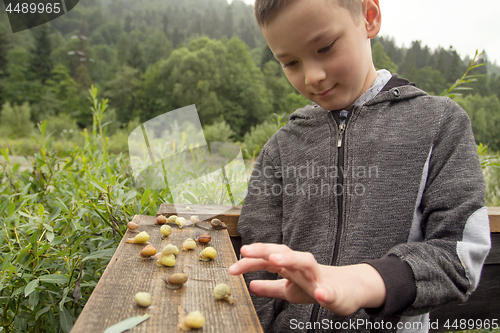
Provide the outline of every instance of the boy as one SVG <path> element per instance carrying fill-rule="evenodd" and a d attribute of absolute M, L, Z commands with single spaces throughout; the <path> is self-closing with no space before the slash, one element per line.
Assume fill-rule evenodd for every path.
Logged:
<path fill-rule="evenodd" d="M 243 241 L 241 252 L 244 258 L 230 268 L 230 274 L 245 274 L 264 332 L 309 331 L 427 331 L 428 313 L 436 307 L 452 301 L 464 301 L 477 286 L 482 266 L 490 247 L 488 216 L 484 204 L 484 183 L 469 120 L 465 112 L 448 98 L 433 97 L 385 70 L 376 72 L 371 56 L 370 41 L 380 30 L 381 12 L 378 0 L 256 0 L 254 10 L 263 35 L 292 85 L 314 104 L 293 112 L 288 124 L 278 131 L 263 148 L 255 166 L 239 220 L 238 231 Z"/>

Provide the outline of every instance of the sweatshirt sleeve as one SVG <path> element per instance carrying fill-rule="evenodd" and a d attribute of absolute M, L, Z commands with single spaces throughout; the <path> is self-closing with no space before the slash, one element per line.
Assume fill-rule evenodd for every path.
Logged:
<path fill-rule="evenodd" d="M 419 238 L 392 248 L 386 255 L 396 257 L 408 264 L 413 273 L 416 287 L 416 296 L 412 304 L 404 311 L 402 315 L 417 315 L 431 311 L 436 307 L 455 301 L 465 302 L 478 285 L 483 264 L 491 246 L 489 223 L 486 207 L 484 207 L 484 181 L 469 118 L 463 109 L 449 98 L 440 121 L 439 132 L 434 140 L 422 178 L 423 191 L 419 203 L 417 202 L 419 221 L 411 227 L 418 228 L 421 233 Z"/>
<path fill-rule="evenodd" d="M 281 195 L 274 195 L 272 191 L 273 186 L 281 186 L 282 180 L 280 176 L 281 172 L 281 168 L 276 153 L 273 157 L 271 146 L 276 138 L 271 138 L 261 152 L 256 162 L 249 182 L 248 191 L 243 204 L 238 224 L 238 232 L 242 239 L 242 245 L 252 244 L 257 242 L 274 243 L 282 243 L 282 237 L 281 226 L 282 218 L 282 199 Z M 282 300 L 270 298 L 265 298 L 259 297 L 251 293 L 251 297 L 262 326 L 265 332 L 271 332 L 273 323 L 276 317 L 275 309 Z M 263 270 L 256 272 L 250 272 L 244 275 L 248 287 L 251 280 L 274 280 L 278 278 L 278 274 L 274 274 Z"/>

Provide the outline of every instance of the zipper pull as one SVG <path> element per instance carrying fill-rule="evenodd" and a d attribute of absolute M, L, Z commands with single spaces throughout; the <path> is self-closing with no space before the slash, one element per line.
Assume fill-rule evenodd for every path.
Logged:
<path fill-rule="evenodd" d="M 339 124 L 338 141 L 338 147 L 339 149 L 342 145 L 342 140 L 343 134 L 345 130 L 346 126 L 345 122 L 343 122 Z"/>
<path fill-rule="evenodd" d="M 342 139 L 346 126 L 346 124 L 345 123 L 348 116 L 348 111 L 344 110 L 342 110 L 339 116 L 340 120 L 338 136 L 338 147 L 339 149 L 342 145 Z"/>

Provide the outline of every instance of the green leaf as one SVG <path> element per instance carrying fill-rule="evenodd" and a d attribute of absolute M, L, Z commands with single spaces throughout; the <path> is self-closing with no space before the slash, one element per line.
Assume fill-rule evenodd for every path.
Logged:
<path fill-rule="evenodd" d="M 56 207 L 52 212 L 50 216 L 49 217 L 48 223 L 49 223 L 57 217 L 61 213 L 62 209 L 61 207 Z"/>
<path fill-rule="evenodd" d="M 63 296 L 59 304 L 60 309 L 63 310 L 65 301 L 66 301 L 67 296 L 69 289 L 70 288 L 66 287 L 63 292 Z"/>
<path fill-rule="evenodd" d="M 73 326 L 73 322 L 70 315 L 65 307 L 63 307 L 59 312 L 60 316 L 60 320 L 61 328 L 62 328 L 64 332 L 70 332 Z"/>
<path fill-rule="evenodd" d="M 40 297 L 40 291 L 36 290 L 34 292 L 29 295 L 29 301 L 28 299 L 29 306 L 32 310 L 38 305 Z"/>
<path fill-rule="evenodd" d="M 13 203 L 11 201 L 8 205 L 8 212 L 9 216 L 12 216 L 15 211 L 16 207 L 17 206 Z"/>
<path fill-rule="evenodd" d="M 52 242 L 52 241 L 54 238 L 54 233 L 51 231 L 47 231 L 45 235 L 48 242 Z"/>
<path fill-rule="evenodd" d="M 41 204 L 39 204 L 38 207 L 38 215 L 41 217 L 43 217 L 45 210 L 44 211 L 44 206 Z"/>
<path fill-rule="evenodd" d="M 84 262 L 88 260 L 97 259 L 101 259 L 105 258 L 107 259 L 111 258 L 116 250 L 115 248 L 109 248 L 111 249 L 106 249 L 97 251 L 90 255 L 86 257 L 82 260 Z"/>
<path fill-rule="evenodd" d="M 106 192 L 106 190 L 101 186 L 95 182 L 93 181 L 89 181 L 89 182 L 101 191 Z"/>
<path fill-rule="evenodd" d="M 120 333 L 130 329 L 140 324 L 149 318 L 150 314 L 146 314 L 142 316 L 137 316 L 129 318 L 110 327 L 105 330 L 104 333 Z"/>
<path fill-rule="evenodd" d="M 39 280 L 43 282 L 57 284 L 67 284 L 68 282 L 68 277 L 64 275 L 58 274 L 50 274 L 48 275 L 44 275 L 39 277 Z"/>
<path fill-rule="evenodd" d="M 39 281 L 40 280 L 36 279 L 28 283 L 29 284 L 25 287 L 24 294 L 25 292 L 25 297 L 29 296 L 39 285 Z"/>
<path fill-rule="evenodd" d="M 35 320 L 39 318 L 38 317 L 47 312 L 50 310 L 51 306 L 47 306 L 43 308 L 37 312 L 35 316 Z"/>
<path fill-rule="evenodd" d="M 143 194 L 141 198 L 141 206 L 143 206 L 144 207 L 149 197 L 149 195 L 151 191 L 150 189 L 146 189 Z"/>

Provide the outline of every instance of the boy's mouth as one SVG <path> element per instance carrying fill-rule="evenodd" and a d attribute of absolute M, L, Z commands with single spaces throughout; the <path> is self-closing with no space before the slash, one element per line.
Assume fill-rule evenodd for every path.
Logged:
<path fill-rule="evenodd" d="M 318 93 L 315 94 L 317 98 L 322 99 L 326 98 L 326 97 L 330 96 L 330 95 L 333 91 L 335 89 L 336 85 L 331 88 L 322 92 Z"/>

